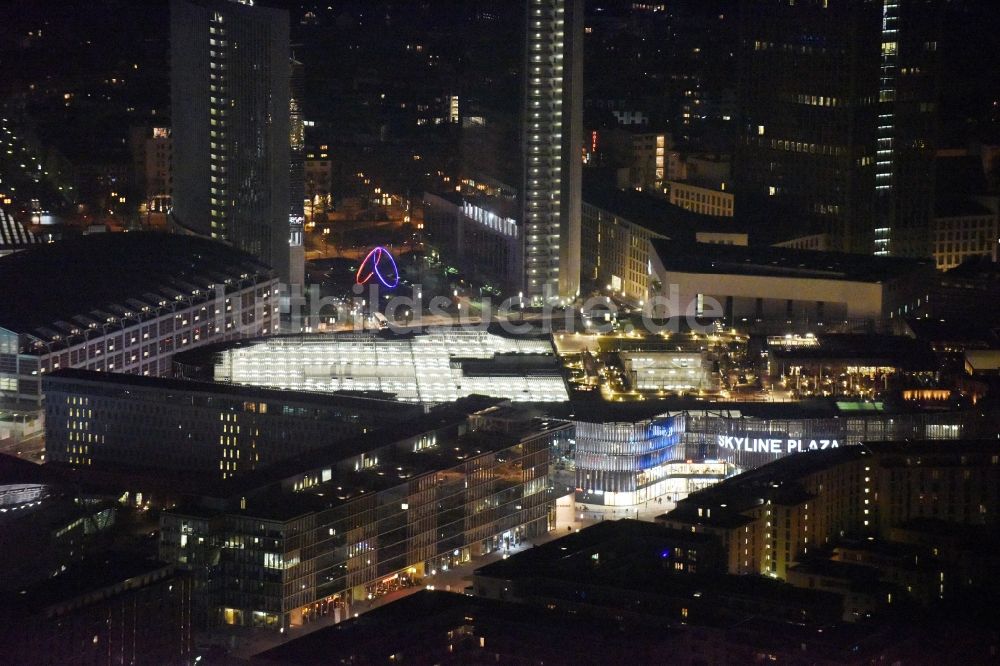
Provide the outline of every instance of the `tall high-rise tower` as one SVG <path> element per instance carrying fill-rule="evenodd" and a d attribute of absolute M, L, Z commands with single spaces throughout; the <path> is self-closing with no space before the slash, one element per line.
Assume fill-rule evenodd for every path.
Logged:
<path fill-rule="evenodd" d="M 582 143 L 583 0 L 527 0 L 526 77 L 523 128 L 524 168 L 522 227 L 524 242 L 525 292 L 532 301 L 572 300 L 579 294 Z"/>
<path fill-rule="evenodd" d="M 172 217 L 175 224 L 191 232 L 225 241 L 273 266 L 286 283 L 290 278 L 290 92 L 289 17 L 285 11 L 253 6 L 252 0 L 171 0 L 171 78 L 174 191 Z"/>
<path fill-rule="evenodd" d="M 289 246 L 290 257 L 289 284 L 304 285 L 304 207 L 305 185 L 304 163 L 305 135 L 305 121 L 302 109 L 304 95 L 303 64 L 293 58 L 290 63 L 290 149 Z"/>
<path fill-rule="evenodd" d="M 937 58 L 935 33 L 939 22 L 940 0 L 799 0 L 793 3 L 768 0 L 740 0 L 740 122 L 734 167 L 737 215 L 745 208 L 759 208 L 793 216 L 803 229 L 811 221 L 810 231 L 828 231 L 837 249 L 882 255 L 926 256 L 929 252 L 932 203 Z"/>
<path fill-rule="evenodd" d="M 936 146 L 938 81 L 938 42 L 943 6 L 938 0 L 880 0 L 881 29 L 876 160 L 876 210 L 881 215 L 874 231 L 873 252 L 877 255 L 927 256 L 931 253 L 930 225 L 934 206 L 934 155 Z"/>
<path fill-rule="evenodd" d="M 778 211 L 794 216 L 803 229 L 829 232 L 837 249 L 871 253 L 869 234 L 874 225 L 876 110 L 879 67 L 878 53 L 879 17 L 875 4 L 856 0 L 806 0 L 796 3 L 742 0 L 740 5 L 739 84 L 740 118 L 733 175 L 738 217 L 749 208 Z"/>

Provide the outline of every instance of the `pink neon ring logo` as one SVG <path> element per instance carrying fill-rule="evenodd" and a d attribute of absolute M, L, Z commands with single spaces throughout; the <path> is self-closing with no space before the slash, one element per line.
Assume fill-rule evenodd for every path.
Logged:
<path fill-rule="evenodd" d="M 356 277 L 357 284 L 366 284 L 371 280 L 373 276 L 377 278 L 381 284 L 390 289 L 395 288 L 399 283 L 399 273 L 396 263 L 388 249 L 381 246 L 375 246 L 366 256 L 359 266 Z M 387 258 L 392 267 L 392 277 L 393 281 L 390 283 L 380 270 L 379 265 L 383 257 Z M 367 273 L 363 274 L 367 266 L 370 267 Z"/>

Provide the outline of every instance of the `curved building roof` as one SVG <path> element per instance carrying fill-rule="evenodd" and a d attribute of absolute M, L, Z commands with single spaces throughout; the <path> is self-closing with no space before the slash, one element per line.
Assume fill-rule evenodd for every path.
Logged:
<path fill-rule="evenodd" d="M 0 327 L 46 340 L 88 321 L 103 323 L 109 319 L 137 313 L 146 305 L 153 307 L 228 283 L 234 286 L 242 280 L 256 281 L 273 276 L 272 270 L 251 256 L 221 243 L 199 237 L 144 232 L 94 234 L 36 246 L 28 250 L 0 258 L 0 281 L 4 296 L 0 301 Z"/>

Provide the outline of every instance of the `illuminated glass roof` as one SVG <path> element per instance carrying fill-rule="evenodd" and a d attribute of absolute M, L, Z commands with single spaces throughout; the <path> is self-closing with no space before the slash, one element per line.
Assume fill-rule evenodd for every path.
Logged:
<path fill-rule="evenodd" d="M 273 338 L 247 343 L 217 352 L 214 376 L 217 381 L 308 391 L 381 391 L 394 394 L 403 401 L 437 404 L 476 394 L 505 398 L 515 401 L 548 402 L 568 400 L 568 393 L 550 338 L 512 337 L 481 331 L 452 328 L 433 328 L 424 333 L 413 335 L 354 333 Z"/>

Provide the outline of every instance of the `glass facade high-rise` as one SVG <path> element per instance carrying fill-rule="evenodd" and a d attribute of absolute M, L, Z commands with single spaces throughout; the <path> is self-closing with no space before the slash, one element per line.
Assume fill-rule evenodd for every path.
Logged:
<path fill-rule="evenodd" d="M 795 4 L 743 0 L 740 7 L 739 105 L 741 114 L 734 165 L 737 216 L 744 216 L 751 207 L 790 215 L 810 231 L 829 233 L 836 249 L 871 252 L 865 229 L 873 226 L 875 181 L 874 153 L 879 64 L 877 53 L 879 20 L 873 4 L 844 0 L 825 2 L 809 0 Z M 768 224 L 776 215 L 767 215 Z"/>
<path fill-rule="evenodd" d="M 173 222 L 184 230 L 225 241 L 273 266 L 285 282 L 291 278 L 290 182 L 291 132 L 289 19 L 286 11 L 254 6 L 252 2 L 220 0 L 173 0 L 171 7 L 171 81 L 174 178 Z"/>
<path fill-rule="evenodd" d="M 933 161 L 936 121 L 937 23 L 938 0 L 801 0 L 790 4 L 759 0 L 742 0 L 740 7 L 739 81 L 740 121 L 734 164 L 737 215 L 767 221 L 786 216 L 803 233 L 828 233 L 835 249 L 879 255 L 926 256 L 930 253 L 930 224 L 933 208 Z"/>
<path fill-rule="evenodd" d="M 876 208 L 878 216 L 873 236 L 873 253 L 879 255 L 930 256 L 932 249 L 932 224 L 934 209 L 934 156 L 936 147 L 938 74 L 938 37 L 942 15 L 942 4 L 937 0 L 880 0 L 881 30 L 876 159 Z"/>
<path fill-rule="evenodd" d="M 523 196 L 524 280 L 526 296 L 535 302 L 573 299 L 579 294 L 582 143 L 582 112 L 583 2 L 579 0 L 528 0 L 526 22 L 525 104 L 523 124 L 524 174 Z"/>
<path fill-rule="evenodd" d="M 304 96 L 303 64 L 293 58 L 290 62 L 290 123 L 289 127 L 290 161 L 289 233 L 290 261 L 289 280 L 290 284 L 304 285 L 304 223 L 305 171 L 305 121 L 302 107 Z"/>

